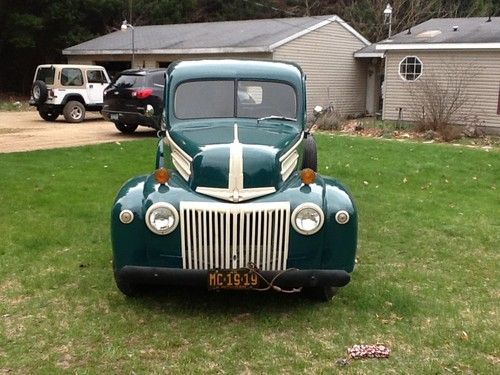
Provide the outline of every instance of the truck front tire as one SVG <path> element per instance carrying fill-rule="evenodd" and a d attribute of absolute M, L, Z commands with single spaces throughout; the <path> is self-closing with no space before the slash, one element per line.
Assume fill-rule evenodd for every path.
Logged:
<path fill-rule="evenodd" d="M 328 302 L 334 297 L 336 293 L 338 288 L 334 287 L 309 287 L 303 289 L 303 292 L 307 298 L 313 301 L 320 302 Z"/>
<path fill-rule="evenodd" d="M 304 143 L 304 152 L 302 164 L 302 169 L 309 168 L 316 172 L 317 170 L 317 150 L 316 143 L 312 135 L 313 134 L 307 134 L 303 141 Z"/>

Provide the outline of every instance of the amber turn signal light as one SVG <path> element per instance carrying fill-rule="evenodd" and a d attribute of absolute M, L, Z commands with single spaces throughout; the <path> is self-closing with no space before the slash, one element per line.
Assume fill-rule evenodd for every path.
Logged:
<path fill-rule="evenodd" d="M 166 168 L 161 167 L 155 171 L 155 179 L 157 183 L 162 184 L 166 184 L 168 181 L 170 176 Z"/>
<path fill-rule="evenodd" d="M 313 170 L 309 168 L 304 168 L 306 169 L 301 170 L 300 174 L 300 178 L 303 184 L 304 183 L 305 185 L 309 185 L 311 184 L 315 181 L 316 175 L 316 174 Z"/>

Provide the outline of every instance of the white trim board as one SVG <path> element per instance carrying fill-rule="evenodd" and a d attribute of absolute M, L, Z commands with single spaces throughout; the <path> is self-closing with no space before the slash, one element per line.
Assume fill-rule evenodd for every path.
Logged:
<path fill-rule="evenodd" d="M 300 37 L 320 28 L 333 22 L 336 22 L 345 29 L 352 34 L 366 45 L 371 45 L 371 43 L 358 32 L 353 28 L 349 25 L 342 19 L 336 15 L 320 22 L 310 27 L 305 29 L 279 41 L 274 43 L 269 46 L 269 50 L 274 52 L 275 49 L 283 45 Z"/>
<path fill-rule="evenodd" d="M 379 58 L 384 58 L 384 52 L 355 52 L 354 55 L 355 58 L 374 58 L 372 57 Z"/>
<path fill-rule="evenodd" d="M 371 45 L 371 42 L 364 37 L 346 22 L 342 19 L 339 17 L 335 15 L 334 18 L 336 18 L 337 22 L 356 37 L 365 44 L 367 45 Z"/>
<path fill-rule="evenodd" d="M 434 50 L 457 49 L 500 49 L 500 42 L 498 43 L 433 43 L 393 44 L 392 45 L 386 44 L 376 44 L 376 50 Z"/>

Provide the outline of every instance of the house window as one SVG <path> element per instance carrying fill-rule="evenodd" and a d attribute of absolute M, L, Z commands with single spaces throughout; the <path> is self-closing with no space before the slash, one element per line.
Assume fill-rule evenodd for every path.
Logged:
<path fill-rule="evenodd" d="M 422 73 L 423 64 L 419 58 L 415 56 L 408 56 L 401 61 L 399 65 L 399 73 L 401 78 L 406 81 L 414 81 L 419 78 Z"/>

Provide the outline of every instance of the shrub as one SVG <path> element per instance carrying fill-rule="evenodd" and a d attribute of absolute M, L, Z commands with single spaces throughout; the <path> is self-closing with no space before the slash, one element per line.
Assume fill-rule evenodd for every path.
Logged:
<path fill-rule="evenodd" d="M 326 111 L 319 115 L 316 120 L 315 124 L 318 129 L 325 130 L 340 130 L 345 122 L 347 118 L 339 112 L 334 110 L 331 111 Z"/>
<path fill-rule="evenodd" d="M 440 129 L 440 134 L 443 140 L 443 141 L 448 142 L 462 138 L 463 135 L 462 128 L 458 126 L 448 125 L 449 126 L 445 126 Z"/>

